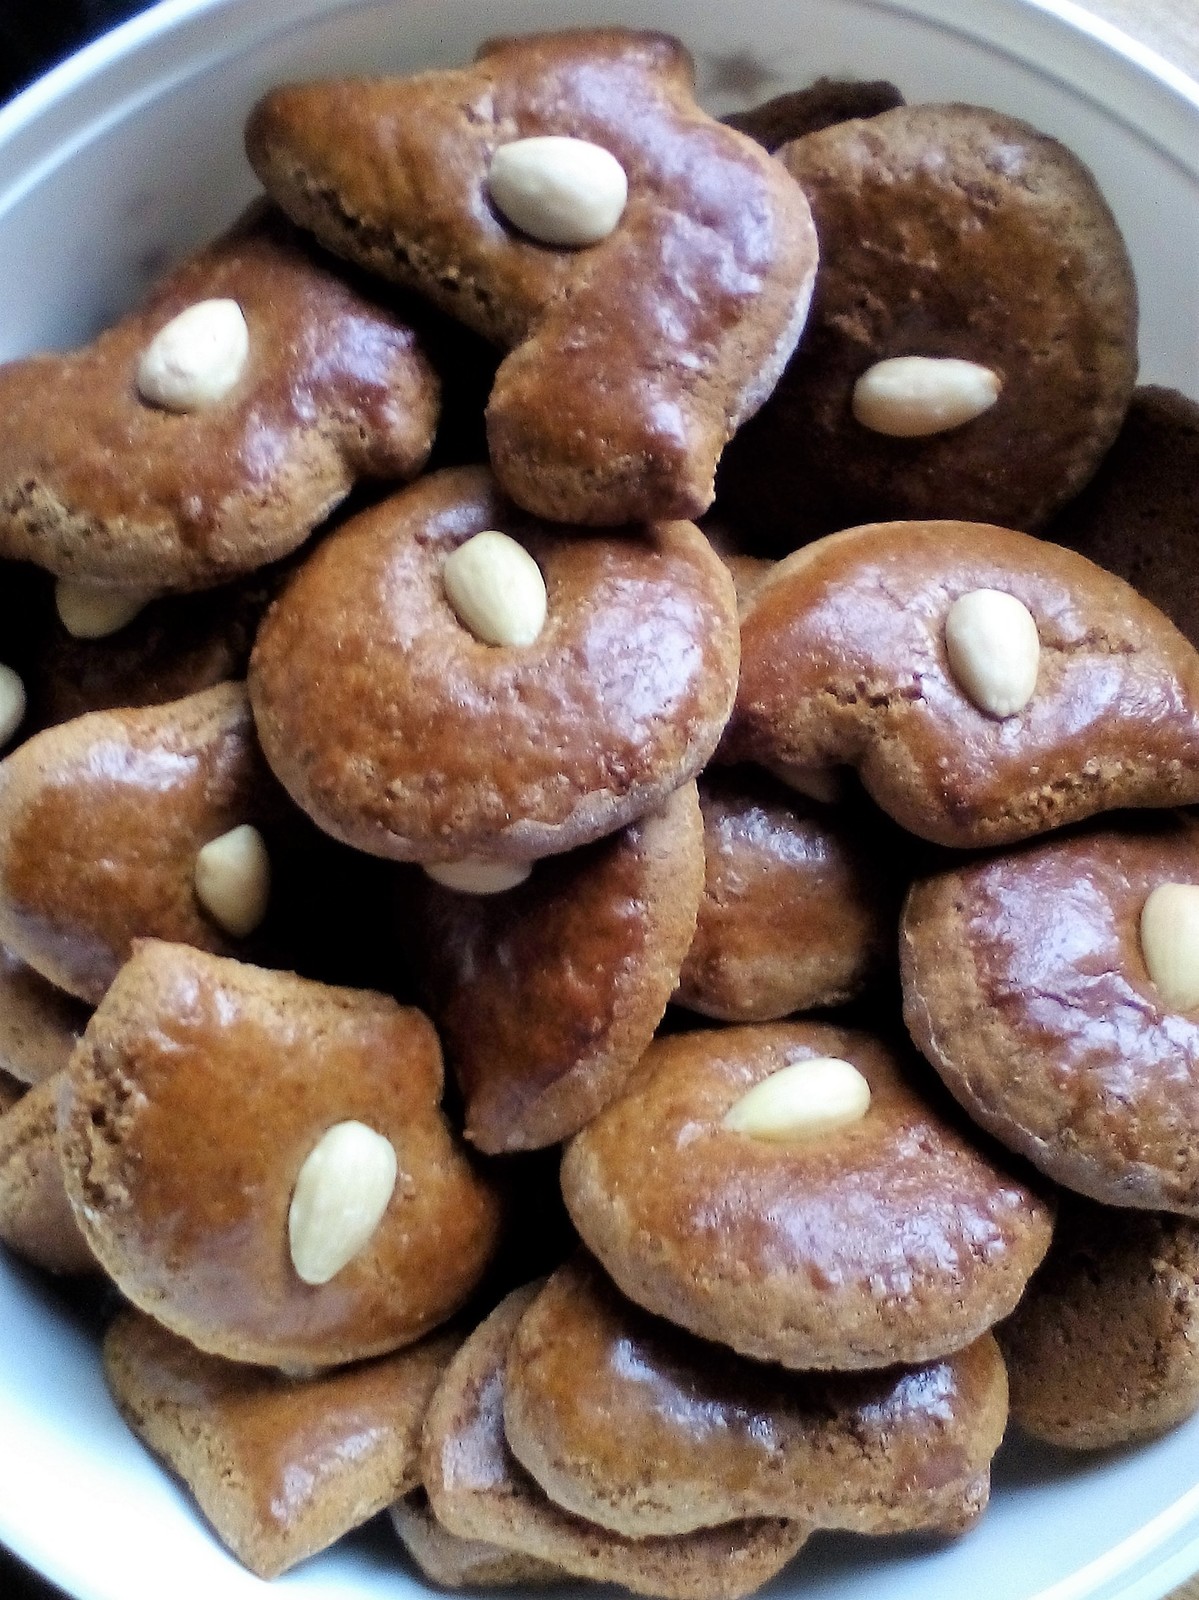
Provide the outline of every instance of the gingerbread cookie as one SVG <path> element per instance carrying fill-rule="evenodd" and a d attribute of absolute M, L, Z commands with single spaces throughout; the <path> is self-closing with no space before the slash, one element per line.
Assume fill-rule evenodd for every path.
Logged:
<path fill-rule="evenodd" d="M 908 831 L 939 844 L 966 847 L 1010 843 L 1114 807 L 1171 805 L 1199 800 L 1199 655 L 1159 612 L 1124 583 L 1073 552 L 1007 529 L 955 521 L 871 524 L 822 539 L 780 562 L 742 623 L 742 667 L 736 707 L 721 748 L 726 759 L 754 760 L 777 771 L 852 763 L 873 799 Z"/>
<path fill-rule="evenodd" d="M 877 116 L 905 103 L 904 96 L 896 86 L 883 80 L 869 81 L 821 77 L 803 89 L 785 92 L 749 109 L 724 117 L 725 123 L 752 138 L 773 154 L 790 141 L 846 121 Z"/>
<path fill-rule="evenodd" d="M 280 781 L 319 826 L 358 849 L 402 860 L 522 862 L 570 850 L 620 828 L 656 806 L 704 765 L 717 743 L 735 693 L 739 645 L 733 584 L 706 540 L 690 523 L 653 524 L 636 533 L 584 535 L 529 519 L 501 497 L 485 468 L 463 468 L 435 474 L 344 526 L 319 546 L 266 617 L 251 662 L 250 691 L 263 750 Z"/>
<path fill-rule="evenodd" d="M 94 1004 L 100 1000 L 138 937 L 161 937 L 217 951 L 237 950 L 267 914 L 270 835 L 285 804 L 258 751 L 244 685 L 229 683 L 165 706 L 94 713 L 36 735 L 0 765 L 0 936 L 9 950 L 58 987 Z"/>
<path fill-rule="evenodd" d="M 26 1092 L 13 1107 L 0 1115 L 0 1240 L 18 1255 L 53 1274 L 98 1274 L 98 1263 L 80 1231 L 66 1195 L 57 1139 L 56 1111 L 65 1073 L 61 1072 Z"/>
<path fill-rule="evenodd" d="M 1136 389 L 1121 432 L 1088 487 L 1057 516 L 1049 531 L 1051 536 L 1127 580 L 1170 618 L 1191 643 L 1199 647 L 1199 579 L 1196 575 L 1195 552 L 1199 545 L 1199 508 L 1193 486 L 1199 478 L 1199 403 L 1175 391 L 1157 387 Z"/>
<path fill-rule="evenodd" d="M 822 1527 L 872 1534 L 918 1529 L 959 1530 L 980 1516 L 988 1498 L 990 1462 L 1002 1438 L 1007 1415 L 1007 1381 L 1000 1352 L 989 1334 L 948 1360 L 883 1373 L 799 1375 L 739 1359 L 642 1312 L 625 1300 L 582 1255 L 552 1276 L 522 1317 L 509 1350 L 504 1386 L 505 1433 L 512 1452 L 552 1499 L 575 1514 L 633 1538 L 680 1534 L 750 1516 L 784 1516 Z"/>
<path fill-rule="evenodd" d="M 477 897 L 429 882 L 416 913 L 429 1008 L 465 1098 L 467 1139 L 489 1153 L 538 1148 L 572 1136 L 618 1093 L 659 1025 L 693 936 L 703 880 L 703 826 L 694 784 L 687 784 L 656 810 L 606 840 L 536 865 L 530 879 L 502 894 Z"/>
<path fill-rule="evenodd" d="M 491 461 L 512 500 L 540 516 L 572 523 L 612 524 L 697 515 L 711 503 L 716 463 L 728 438 L 769 394 L 803 328 L 816 264 L 815 236 L 802 190 L 757 145 L 697 109 L 692 61 L 677 39 L 606 27 L 496 41 L 482 47 L 474 67 L 397 79 L 346 79 L 277 88 L 258 105 L 247 128 L 247 152 L 263 183 L 282 207 L 336 252 L 393 281 L 411 287 L 512 352 L 499 369 L 487 412 Z"/>
<path fill-rule="evenodd" d="M 421 1428 L 431 1393 L 460 1340 L 453 1334 L 435 1335 L 396 1354 L 332 1373 L 302 1379 L 205 1355 L 136 1310 L 125 1309 L 111 1325 L 104 1339 L 104 1376 L 123 1418 L 143 1442 L 182 1478 L 220 1539 L 243 1564 L 262 1578 L 273 1578 L 375 1515 L 417 1484 Z"/>
<path fill-rule="evenodd" d="M 40 1083 L 65 1067 L 90 1014 L 87 1007 L 40 976 L 37 972 L 0 944 L 0 1069 L 25 1085 Z"/>
<path fill-rule="evenodd" d="M 683 1328 L 754 1358 L 803 1369 L 852 1369 L 932 1361 L 963 1348 L 1011 1311 L 1049 1243 L 1052 1216 L 1046 1203 L 976 1146 L 915 1087 L 910 1066 L 866 1034 L 813 1023 L 778 1023 L 661 1037 L 646 1051 L 623 1096 L 570 1142 L 561 1168 L 564 1199 L 583 1241 L 630 1300 Z"/>
<path fill-rule="evenodd" d="M 145 304 L 79 352 L 32 357 L 0 368 L 0 553 L 37 562 L 63 578 L 141 593 L 207 587 L 275 560 L 300 545 L 361 477 L 405 479 L 418 473 L 431 447 L 437 412 L 437 382 L 408 324 L 335 274 L 270 208 L 256 207 L 228 234 L 178 266 Z"/>
<path fill-rule="evenodd" d="M 808 1010 L 842 1004 L 858 995 L 881 967 L 886 949 L 892 949 L 898 904 L 895 887 L 879 856 L 866 846 L 866 820 L 805 801 L 759 772 L 745 768 L 729 772 L 708 771 L 700 780 L 706 873 L 695 936 L 681 971 L 676 1001 L 691 1010 L 728 1021 L 765 1021 Z"/>
<path fill-rule="evenodd" d="M 1197 960 L 1194 901 L 1199 900 L 1199 834 L 1182 820 L 1147 818 L 1051 840 L 932 876 L 914 885 L 904 913 L 900 943 L 905 1015 L 913 1039 L 975 1121 L 1061 1184 L 1106 1204 L 1199 1214 L 1199 991 L 1187 983 L 1187 963 Z"/>
<path fill-rule="evenodd" d="M 1076 1449 L 1100 1449 L 1157 1436 L 1199 1409 L 1199 1316 L 1199 1230 L 1192 1220 L 1143 1212 L 1114 1212 L 1074 1197 L 1064 1197 L 1051 1250 L 1014 1315 L 997 1331 L 1010 1374 L 1013 1417 L 1026 1432 L 1057 1446 Z"/>
<path fill-rule="evenodd" d="M 720 482 L 721 500 L 736 518 L 767 532 L 777 549 L 791 549 L 812 536 L 883 518 L 957 518 L 1035 529 L 1088 481 L 1121 426 L 1136 376 L 1137 305 L 1131 264 L 1116 224 L 1089 171 L 1063 146 L 1012 117 L 973 106 L 924 104 L 839 124 L 786 145 L 778 157 L 806 191 L 816 222 L 823 261 L 805 339 L 768 405 L 729 451 Z"/>
<path fill-rule="evenodd" d="M 462 1538 L 483 1541 L 557 1566 L 576 1577 L 620 1584 L 638 1594 L 670 1600 L 732 1600 L 751 1593 L 777 1574 L 807 1539 L 806 1526 L 777 1519 L 749 1519 L 676 1537 L 631 1539 L 587 1522 L 552 1503 L 514 1459 L 505 1441 L 503 1417 L 506 1361 L 516 1327 L 537 1291 L 535 1285 L 511 1293 L 457 1352 L 435 1392 L 426 1419 L 421 1473 L 436 1521 Z"/>
<path fill-rule="evenodd" d="M 128 1300 L 206 1352 L 261 1364 L 329 1366 L 409 1345 L 452 1314 L 470 1295 L 492 1254 L 498 1227 L 496 1200 L 460 1152 L 439 1109 L 443 1073 L 436 1035 L 423 1015 L 370 992 L 334 989 L 164 942 L 142 941 L 109 990 L 73 1056 L 60 1118 L 66 1187 L 85 1237 Z"/>

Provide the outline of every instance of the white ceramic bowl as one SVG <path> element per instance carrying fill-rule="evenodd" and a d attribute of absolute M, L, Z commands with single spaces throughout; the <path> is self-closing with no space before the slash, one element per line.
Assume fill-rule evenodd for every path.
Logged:
<path fill-rule="evenodd" d="M 0 358 L 81 340 L 131 301 L 166 262 L 231 219 L 255 188 L 241 154 L 240 127 L 247 108 L 267 85 L 288 78 L 348 71 L 404 70 L 467 59 L 480 39 L 494 33 L 609 20 L 682 33 L 699 60 L 706 101 L 717 112 L 827 73 L 891 77 L 911 99 L 967 99 L 1023 116 L 1066 142 L 1094 168 L 1132 247 L 1142 298 L 1142 377 L 1199 394 L 1199 86 L 1062 0 L 653 0 L 168 0 L 53 72 L 0 114 Z M 32 1273 L 0 1258 L 0 1538 L 79 1600 L 251 1600 L 268 1588 L 232 1561 L 206 1531 L 185 1496 L 124 1429 L 104 1391 L 92 1329 Z M 1199 1568 L 1199 1418 L 1147 1448 L 1078 1459 L 1009 1443 L 997 1463 L 992 1508 L 977 1529 L 959 1541 L 817 1539 L 769 1593 L 839 1600 L 1154 1600 Z M 276 1594 L 319 1600 L 416 1600 L 422 1593 L 386 1530 L 375 1526 L 272 1586 Z"/>

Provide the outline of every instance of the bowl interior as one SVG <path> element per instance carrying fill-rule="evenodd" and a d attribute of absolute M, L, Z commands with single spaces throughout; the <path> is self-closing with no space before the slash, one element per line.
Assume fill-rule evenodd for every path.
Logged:
<path fill-rule="evenodd" d="M 1065 142 L 1091 164 L 1132 248 L 1142 299 L 1142 377 L 1199 395 L 1199 89 L 1169 82 L 1056 15 L 1074 10 L 1005 0 L 909 0 L 741 0 L 735 7 L 702 0 L 411 0 L 388 4 L 310 0 L 170 0 L 40 84 L 0 116 L 0 281 L 6 286 L 0 357 L 78 342 L 131 302 L 166 263 L 231 219 L 255 189 L 241 153 L 240 124 L 257 94 L 278 80 L 343 71 L 405 70 L 466 59 L 485 36 L 603 20 L 677 31 L 697 54 L 705 102 L 718 112 L 828 73 L 892 78 L 911 100 L 967 99 L 1022 116 Z M 182 1491 L 154 1464 L 116 1416 L 100 1376 L 94 1320 L 7 1257 L 0 1261 L 0 1537 L 80 1600 L 239 1600 L 265 1590 L 212 1540 Z M 997 1461 L 992 1509 L 976 1530 L 958 1541 L 817 1539 L 769 1592 L 825 1600 L 955 1600 L 974 1592 L 993 1600 L 1153 1600 L 1199 1565 L 1199 1418 L 1149 1447 L 1079 1459 L 1010 1442 Z M 274 1584 L 274 1591 L 325 1600 L 423 1595 L 386 1530 L 375 1526 Z"/>

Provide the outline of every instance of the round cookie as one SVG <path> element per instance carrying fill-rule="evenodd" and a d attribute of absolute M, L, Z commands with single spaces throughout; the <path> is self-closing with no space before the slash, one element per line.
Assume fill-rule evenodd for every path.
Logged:
<path fill-rule="evenodd" d="M 1056 1446 L 1075 1449 L 1103 1449 L 1161 1434 L 1199 1409 L 1199 1229 L 1192 1220 L 1142 1212 L 1113 1212 L 1072 1196 L 1063 1199 L 1050 1251 L 1013 1316 L 996 1331 L 1010 1372 L 1012 1416 L 1025 1431 Z"/>
<path fill-rule="evenodd" d="M 963 1348 L 1011 1310 L 1050 1242 L 1051 1212 L 1043 1199 L 1001 1169 L 916 1090 L 905 1065 L 867 1034 L 811 1023 L 777 1023 L 660 1037 L 645 1053 L 623 1096 L 570 1142 L 561 1168 L 564 1199 L 583 1241 L 630 1300 L 686 1329 L 753 1357 L 795 1368 L 852 1369 L 929 1361 Z M 787 1066 L 824 1056 L 849 1062 L 870 1084 L 870 1109 L 846 1127 L 784 1142 L 725 1127 L 725 1117 L 751 1088 Z"/>
<path fill-rule="evenodd" d="M 913 885 L 901 923 L 901 960 L 905 1016 L 911 1036 L 973 1119 L 1060 1184 L 1108 1205 L 1175 1211 L 1199 1218 L 1199 1015 L 1168 1000 L 1148 970 L 1139 928 L 1149 894 L 1163 883 L 1199 884 L 1199 834 L 1184 821 L 1163 817 L 1090 830 L 942 872 Z"/>
<path fill-rule="evenodd" d="M 820 239 L 821 267 L 804 340 L 767 405 L 725 455 L 719 501 L 736 521 L 765 532 L 776 549 L 789 549 L 818 534 L 882 518 L 961 518 L 1034 530 L 1088 481 L 1120 427 L 1137 374 L 1137 305 L 1131 265 L 1116 223 L 1086 167 L 1063 146 L 1013 117 L 974 106 L 923 104 L 837 125 L 787 144 L 778 157 L 806 191 Z M 962 425 L 920 437 L 895 437 L 866 426 L 856 418 L 852 401 L 859 378 L 880 361 L 909 356 L 963 360 L 985 368 L 999 380 L 998 400 Z"/>
<path fill-rule="evenodd" d="M 465 1539 L 449 1532 L 433 1516 L 424 1489 L 419 1489 L 389 1506 L 390 1521 L 409 1558 L 423 1575 L 440 1588 L 452 1591 L 470 1587 L 489 1589 L 530 1584 L 545 1585 L 562 1584 L 567 1577 L 562 1568 L 482 1540 Z"/>
<path fill-rule="evenodd" d="M 1071 546 L 1105 568 L 1120 575 L 1167 615 L 1191 643 L 1199 647 L 1199 578 L 1194 555 L 1199 546 L 1199 499 L 1194 492 L 1199 476 L 1199 403 L 1175 391 L 1153 386 L 1136 389 L 1121 432 L 1088 487 L 1057 516 L 1048 532 L 1054 539 Z"/>
<path fill-rule="evenodd" d="M 484 897 L 459 893 L 429 881 L 415 917 L 429 1009 L 465 1099 L 467 1138 L 487 1153 L 532 1149 L 559 1142 L 576 1132 L 618 1093 L 660 1023 L 694 934 L 703 877 L 703 829 L 695 785 L 687 783 L 654 812 L 592 846 L 537 864 L 530 879 L 504 893 Z"/>
<path fill-rule="evenodd" d="M 59 1113 L 66 1189 L 86 1240 L 128 1300 L 211 1355 L 271 1366 L 330 1366 L 409 1345 L 451 1315 L 471 1294 L 493 1254 L 499 1219 L 495 1196 L 468 1164 L 440 1111 L 442 1069 L 437 1037 L 424 1015 L 379 994 L 328 987 L 176 945 L 142 940 L 105 996 L 73 1056 Z M 297 1179 L 332 1128 L 359 1122 L 394 1150 L 396 1179 L 372 1231 L 332 1275 L 300 1277 L 298 1227 L 315 1243 L 361 1213 L 368 1201 L 351 1188 L 340 1211 L 338 1197 L 354 1176 L 330 1154 L 299 1224 L 291 1215 Z"/>
<path fill-rule="evenodd" d="M 740 1359 L 646 1314 L 622 1298 L 588 1259 L 581 1256 L 554 1274 L 521 1318 L 509 1351 L 504 1384 L 504 1420 L 509 1448 L 553 1500 L 575 1514 L 632 1537 L 673 1535 L 746 1517 L 776 1515 L 866 1535 L 924 1529 L 959 1531 L 979 1518 L 988 1498 L 990 1462 L 1002 1438 L 1007 1416 L 1007 1380 L 998 1347 L 988 1334 L 948 1360 L 878 1373 L 798 1375 Z"/>
<path fill-rule="evenodd" d="M 309 558 L 263 623 L 251 662 L 250 692 L 264 753 L 291 796 L 324 830 L 364 851 L 397 859 L 441 862 L 472 858 L 520 862 L 570 850 L 618 829 L 659 804 L 704 765 L 718 741 L 735 695 L 739 642 L 733 582 L 703 536 L 688 522 L 590 536 L 533 521 L 504 501 L 485 468 L 463 468 L 435 474 L 340 528 Z M 447 556 L 483 530 L 500 530 L 524 545 L 544 576 L 548 599 L 545 625 L 530 645 L 486 645 L 460 622 L 446 595 L 441 573 Z"/>
<path fill-rule="evenodd" d="M 437 414 L 437 381 L 410 326 L 343 279 L 273 208 L 257 204 L 230 232 L 178 265 L 145 303 L 81 351 L 35 356 L 0 368 L 0 553 L 37 562 L 62 577 L 150 592 L 206 588 L 278 559 L 300 545 L 362 477 L 405 479 L 417 474 L 430 451 Z M 247 327 L 248 353 L 239 379 L 219 400 L 180 412 L 149 401 L 139 391 L 139 364 L 150 343 L 179 313 L 212 300 L 237 302 Z"/>
<path fill-rule="evenodd" d="M 736 706 L 721 747 L 722 759 L 754 761 L 776 772 L 853 764 L 870 796 L 907 831 L 955 848 L 1004 844 L 1118 807 L 1171 805 L 1199 800 L 1199 655 L 1165 617 L 1126 584 L 1074 552 L 1010 529 L 961 522 L 894 522 L 851 529 L 812 543 L 777 564 L 742 623 L 742 664 Z M 974 630 L 975 662 L 985 671 L 1033 667 L 1027 700 L 1013 709 L 990 707 L 947 647 L 951 614 L 967 596 L 996 597 L 1005 608 L 1000 631 Z M 1012 628 L 1010 612 L 1023 610 L 1026 633 Z"/>
<path fill-rule="evenodd" d="M 332 1373 L 302 1378 L 231 1362 L 201 1352 L 139 1312 L 126 1308 L 112 1322 L 103 1341 L 104 1373 L 109 1391 L 132 1431 L 185 1482 L 215 1532 L 239 1560 L 261 1578 L 272 1579 L 366 1521 L 417 1485 L 422 1423 L 433 1390 L 461 1335 L 437 1334 L 402 1351 Z"/>
<path fill-rule="evenodd" d="M 726 772 L 709 771 L 700 780 L 706 873 L 695 936 L 680 975 L 675 1001 L 690 1010 L 727 1021 L 770 1021 L 796 1012 L 843 1004 L 858 995 L 883 964 L 884 950 L 892 948 L 898 905 L 895 886 L 866 842 L 867 819 L 808 802 L 752 768 Z"/>
<path fill-rule="evenodd" d="M 354 78 L 278 86 L 253 110 L 246 131 L 247 152 L 264 185 L 288 213 L 340 255 L 419 293 L 510 351 L 497 373 L 487 410 L 488 448 L 496 475 L 511 499 L 537 515 L 573 524 L 612 525 L 700 514 L 711 502 L 716 464 L 729 437 L 768 395 L 802 331 L 816 266 L 815 236 L 804 193 L 759 146 L 706 115 L 695 102 L 694 64 L 677 38 L 610 26 L 490 40 L 468 68 L 397 78 Z M 533 218 L 506 219 L 491 179 L 497 149 L 547 135 L 597 145 L 628 191 L 607 232 L 572 240 L 521 231 Z"/>
<path fill-rule="evenodd" d="M 61 989 L 93 1004 L 99 1001 L 139 936 L 165 938 L 225 953 L 245 946 L 224 931 L 196 898 L 196 855 L 207 843 L 246 823 L 271 833 L 286 805 L 258 751 L 244 685 L 228 682 L 165 706 L 95 712 L 35 735 L 0 764 L 0 936 L 8 950 Z"/>
<path fill-rule="evenodd" d="M 557 1566 L 576 1577 L 622 1585 L 637 1594 L 669 1600 L 740 1600 L 774 1577 L 807 1540 L 807 1525 L 776 1519 L 747 1519 L 679 1536 L 635 1540 L 583 1520 L 553 1503 L 512 1456 L 504 1434 L 505 1369 L 513 1335 L 538 1286 L 534 1284 L 510 1293 L 471 1334 L 450 1363 L 432 1399 L 425 1423 L 421 1473 L 435 1520 L 460 1538 L 480 1541 Z"/>

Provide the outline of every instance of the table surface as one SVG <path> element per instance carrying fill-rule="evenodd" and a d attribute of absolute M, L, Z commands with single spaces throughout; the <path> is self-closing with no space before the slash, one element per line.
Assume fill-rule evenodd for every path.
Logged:
<path fill-rule="evenodd" d="M 71 50 L 103 30 L 144 7 L 138 0 L 0 0 L 0 103 Z M 1199 0 L 1087 0 L 1086 9 L 1123 29 L 1199 79 Z M 59 1600 L 58 1592 L 20 1567 L 0 1547 L 0 1595 L 5 1600 Z M 1199 1600 L 1199 1578 L 1176 1592 L 1169 1600 Z"/>

